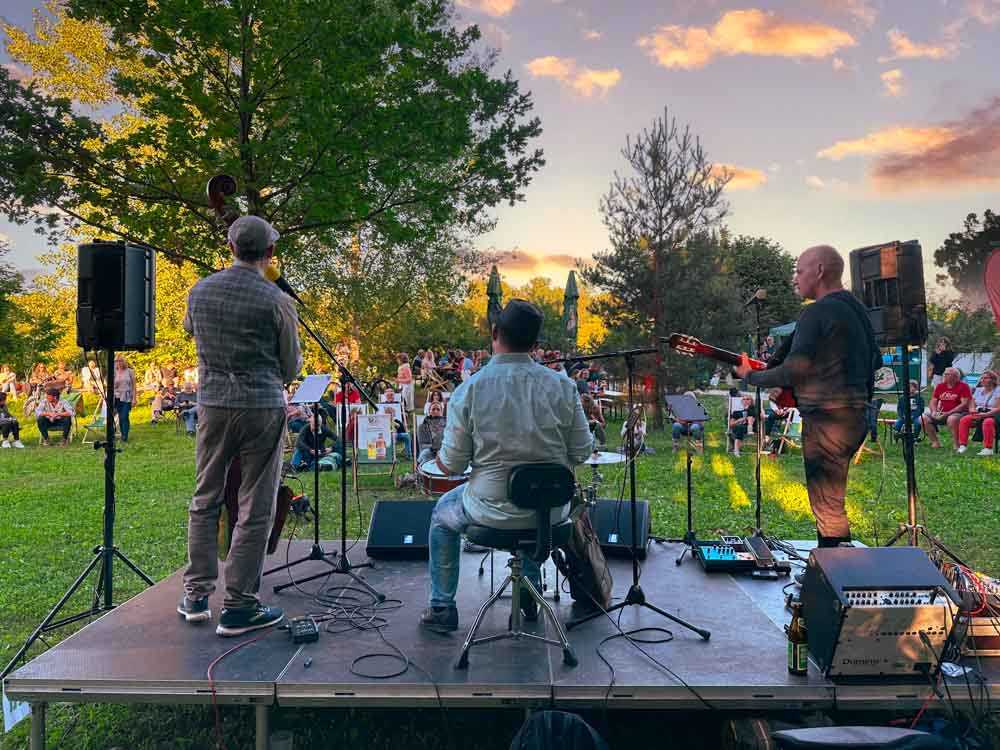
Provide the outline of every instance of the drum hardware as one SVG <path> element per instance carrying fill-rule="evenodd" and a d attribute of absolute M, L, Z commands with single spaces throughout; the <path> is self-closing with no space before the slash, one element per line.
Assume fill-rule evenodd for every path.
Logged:
<path fill-rule="evenodd" d="M 417 471 L 417 479 L 418 485 L 423 493 L 432 496 L 441 495 L 455 488 L 464 484 L 469 480 L 471 473 L 471 467 L 467 467 L 463 474 L 453 475 L 446 475 L 442 472 L 435 459 L 431 459 L 419 465 Z"/>

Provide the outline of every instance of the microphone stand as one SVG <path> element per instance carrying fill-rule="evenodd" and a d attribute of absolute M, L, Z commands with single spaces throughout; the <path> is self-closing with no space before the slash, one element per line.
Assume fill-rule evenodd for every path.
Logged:
<path fill-rule="evenodd" d="M 761 418 L 762 412 L 762 389 L 758 384 L 755 388 L 755 426 L 756 448 L 755 481 L 755 517 L 754 536 L 762 536 L 762 491 L 761 468 L 761 455 L 763 448 L 763 427 Z M 755 314 L 755 335 L 758 356 L 762 349 L 762 344 L 760 318 L 760 307 L 763 300 L 755 295 L 751 301 Z"/>
<path fill-rule="evenodd" d="M 672 621 L 698 634 L 706 641 L 710 638 L 711 633 L 659 608 L 648 602 L 640 583 L 636 486 L 634 429 L 626 429 L 626 446 L 630 487 L 630 502 L 632 577 L 632 583 L 624 600 L 604 610 L 598 609 L 597 611 L 566 622 L 567 631 L 593 619 L 633 605 L 650 609 Z M 566 362 L 585 361 L 623 357 L 625 362 L 627 371 L 627 390 L 628 414 L 630 418 L 634 412 L 633 391 L 634 369 L 635 357 L 639 355 L 658 353 L 659 348 L 643 348 L 569 358 L 555 361 Z"/>
<path fill-rule="evenodd" d="M 380 603 L 387 598 L 352 571 L 357 569 L 374 567 L 372 562 L 354 564 L 349 560 L 347 545 L 347 477 L 346 473 L 347 451 L 347 424 L 348 386 L 353 385 L 365 402 L 377 409 L 377 405 L 349 369 L 340 362 L 320 334 L 316 331 L 300 315 L 299 323 L 336 367 L 339 375 L 341 402 L 340 415 L 340 435 L 344 454 L 340 463 L 341 475 L 341 552 L 324 553 L 319 542 L 319 499 L 318 454 L 315 458 L 314 475 L 316 495 L 313 515 L 314 531 L 314 545 L 309 555 L 286 565 L 268 570 L 263 575 L 268 575 L 311 560 L 321 560 L 331 565 L 333 569 L 274 586 L 273 591 L 278 594 L 284 589 L 334 574 L 345 575 L 370 594 Z M 318 406 L 314 411 L 314 426 L 318 426 Z M 305 312 L 309 311 L 301 302 L 299 307 Z M 330 561 L 328 557 L 337 557 L 336 562 Z M 318 436 L 315 441 L 318 447 Z"/>

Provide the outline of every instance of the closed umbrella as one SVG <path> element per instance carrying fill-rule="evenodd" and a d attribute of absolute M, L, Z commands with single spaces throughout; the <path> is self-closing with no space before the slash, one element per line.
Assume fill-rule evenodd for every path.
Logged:
<path fill-rule="evenodd" d="M 502 309 L 502 291 L 500 278 L 496 265 L 491 268 L 487 289 L 488 304 L 487 305 L 487 318 L 491 330 L 496 324 Z"/>
<path fill-rule="evenodd" d="M 565 349 L 569 352 L 575 352 L 577 348 L 578 322 L 578 306 L 579 292 L 577 287 L 575 270 L 570 270 L 565 290 L 562 321 L 562 328 L 565 341 Z"/>

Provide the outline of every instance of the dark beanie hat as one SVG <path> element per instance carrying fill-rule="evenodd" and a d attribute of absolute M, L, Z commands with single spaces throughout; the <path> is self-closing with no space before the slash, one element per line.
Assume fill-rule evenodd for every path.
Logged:
<path fill-rule="evenodd" d="M 515 298 L 510 300 L 501 312 L 497 320 L 497 328 L 504 341 L 512 348 L 519 351 L 528 351 L 537 341 L 543 322 L 543 314 L 541 310 L 529 301 Z"/>

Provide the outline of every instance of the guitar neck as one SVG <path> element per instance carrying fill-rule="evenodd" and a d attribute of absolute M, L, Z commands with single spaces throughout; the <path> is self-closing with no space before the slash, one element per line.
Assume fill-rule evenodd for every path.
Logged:
<path fill-rule="evenodd" d="M 738 366 L 741 361 L 741 355 L 737 353 L 702 343 L 697 348 L 697 353 L 719 362 L 733 366 Z M 750 367 L 755 370 L 762 370 L 766 368 L 766 363 L 753 358 L 749 358 Z"/>

